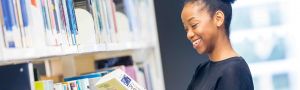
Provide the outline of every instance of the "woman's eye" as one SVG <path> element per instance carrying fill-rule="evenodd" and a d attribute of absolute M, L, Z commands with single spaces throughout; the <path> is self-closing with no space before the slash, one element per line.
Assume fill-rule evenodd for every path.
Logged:
<path fill-rule="evenodd" d="M 197 27 L 198 23 L 191 26 L 193 27 L 191 28 L 195 29 Z"/>

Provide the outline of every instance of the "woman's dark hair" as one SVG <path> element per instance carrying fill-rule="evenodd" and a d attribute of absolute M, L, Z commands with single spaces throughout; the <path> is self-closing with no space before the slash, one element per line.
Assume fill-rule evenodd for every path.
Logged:
<path fill-rule="evenodd" d="M 225 17 L 224 24 L 225 28 L 225 32 L 227 36 L 228 37 L 229 37 L 230 31 L 230 29 L 229 31 L 232 15 L 232 9 L 231 4 L 234 3 L 235 0 L 186 0 L 185 3 L 186 5 L 187 3 L 194 4 L 198 4 L 203 3 L 208 10 L 211 16 L 212 16 L 216 13 L 215 12 L 219 10 L 223 12 Z"/>

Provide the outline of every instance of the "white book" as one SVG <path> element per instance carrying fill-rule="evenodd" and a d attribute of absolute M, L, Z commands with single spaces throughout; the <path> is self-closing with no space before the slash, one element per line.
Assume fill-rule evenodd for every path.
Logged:
<path fill-rule="evenodd" d="M 110 42 L 109 39 L 109 35 L 110 37 L 109 32 L 109 26 L 107 12 L 107 8 L 106 10 L 107 6 L 105 3 L 106 0 L 97 0 L 97 2 L 100 7 L 99 6 L 100 10 L 100 13 L 97 15 L 101 15 L 98 17 L 101 17 L 101 21 L 103 26 L 103 30 L 101 31 L 102 43 L 103 43 L 105 44 Z"/>
<path fill-rule="evenodd" d="M 29 2 L 26 3 L 29 3 L 28 17 L 29 21 L 29 29 L 31 30 L 27 32 L 30 34 L 33 45 L 32 43 L 32 47 L 37 48 L 38 52 L 39 50 L 39 49 L 46 46 L 46 34 L 45 36 L 46 30 L 45 25 L 46 25 L 44 21 L 42 10 L 41 0 L 29 0 L 31 1 L 25 0 Z M 35 17 L 32 17 L 33 16 Z"/>
<path fill-rule="evenodd" d="M 97 39 L 95 32 L 94 24 L 93 22 L 93 18 L 91 14 L 87 11 L 83 9 L 77 8 L 76 10 L 75 8 L 75 13 L 77 21 L 78 31 L 78 39 L 77 41 L 78 45 L 96 45 L 97 42 L 96 37 Z M 90 48 L 92 48 L 91 46 Z"/>
<path fill-rule="evenodd" d="M 109 24 L 109 28 L 108 31 L 110 36 L 109 37 L 109 41 L 112 43 L 116 43 L 117 41 L 116 36 L 115 19 L 114 21 L 115 17 L 114 13 L 116 12 L 116 11 L 114 7 L 114 4 L 112 0 L 104 0 L 105 4 L 106 5 L 107 5 L 106 9 L 107 9 L 108 22 L 107 23 Z"/>
<path fill-rule="evenodd" d="M 97 81 L 101 78 L 99 77 L 95 78 L 89 78 L 88 81 L 89 79 L 89 84 L 90 90 L 97 90 L 97 89 L 96 85 Z"/>
<path fill-rule="evenodd" d="M 85 78 L 86 79 L 81 79 L 79 80 L 80 84 L 80 90 L 90 90 L 89 87 L 90 86 L 89 83 L 89 79 Z"/>
<path fill-rule="evenodd" d="M 23 47 L 27 46 L 25 44 L 25 33 L 23 27 L 23 20 L 21 7 L 20 2 L 20 0 L 13 0 L 14 4 L 15 13 L 15 17 L 17 22 L 16 23 L 21 35 L 21 39 L 22 47 Z"/>
<path fill-rule="evenodd" d="M 25 42 L 24 40 L 25 44 L 25 48 L 26 47 L 32 48 L 33 46 L 33 42 L 31 26 L 32 26 L 30 22 L 33 20 L 29 17 L 31 17 L 30 15 L 31 11 L 30 4 L 31 6 L 31 1 L 25 0 L 20 0 L 22 1 L 20 2 L 25 4 L 21 4 L 21 8 L 23 8 L 23 10 L 22 13 L 23 20 L 24 24 L 23 22 L 24 29 L 23 27 L 25 34 Z M 23 13 L 24 12 L 25 12 L 27 13 Z"/>
<path fill-rule="evenodd" d="M 57 45 L 62 45 L 63 41 L 63 37 L 61 36 L 63 36 L 61 32 L 62 32 L 63 29 L 61 27 L 61 21 L 62 23 L 60 15 L 59 3 L 59 0 L 52 0 L 52 5 L 53 3 L 52 7 L 53 5 L 53 13 L 55 21 L 55 25 L 56 29 L 55 28 L 56 32 L 55 30 L 56 33 Z"/>
<path fill-rule="evenodd" d="M 100 90 L 114 90 L 112 89 L 119 90 L 147 90 L 141 86 L 129 76 L 123 71 L 119 69 L 117 69 L 115 70 L 100 78 L 100 79 L 96 84 L 97 89 Z"/>
<path fill-rule="evenodd" d="M 56 13 L 55 2 L 54 0 L 47 0 L 48 2 L 48 6 L 50 19 L 52 30 L 51 28 L 53 36 L 55 43 L 54 41 L 54 46 L 58 46 L 61 45 L 59 28 L 58 26 Z"/>
<path fill-rule="evenodd" d="M 46 27 L 44 28 L 46 28 L 45 33 L 46 31 L 46 41 L 48 46 L 55 46 L 56 44 L 56 43 L 55 39 L 56 41 L 53 30 L 54 29 L 51 25 L 52 21 L 51 23 L 51 15 L 49 5 L 50 5 L 48 0 L 42 0 L 42 7 L 43 5 L 42 10 L 43 10 L 42 12 L 44 15 L 44 17 L 43 17 L 46 23 Z"/>
<path fill-rule="evenodd" d="M 63 18 L 62 13 L 64 13 L 60 11 L 63 11 L 61 0 L 54 0 L 55 13 L 57 21 L 57 25 L 58 33 L 57 31 L 58 35 L 58 41 L 60 45 L 65 46 L 67 45 L 66 31 L 63 23 L 63 19 L 62 16 Z"/>
<path fill-rule="evenodd" d="M 3 54 L 4 44 L 3 32 L 3 29 L 0 21 L 0 62 L 3 58 Z"/>
<path fill-rule="evenodd" d="M 45 86 L 44 90 L 53 90 L 54 88 L 54 84 L 53 80 L 45 80 Z"/>
<path fill-rule="evenodd" d="M 91 6 L 91 9 L 93 18 L 94 26 L 95 29 L 93 30 L 95 30 L 96 38 L 97 43 L 101 43 L 101 33 L 102 27 L 103 29 L 102 23 L 100 23 L 97 21 L 102 19 L 100 18 L 98 18 L 97 13 L 98 13 L 96 7 L 96 1 L 99 1 L 97 0 L 90 0 L 91 4 L 90 2 Z"/>
<path fill-rule="evenodd" d="M 118 12 L 116 12 L 116 20 L 117 24 L 118 34 L 117 33 L 120 42 L 118 43 L 124 43 L 122 44 L 129 42 L 130 42 L 130 37 L 132 36 L 130 32 L 129 22 L 127 17 L 124 13 Z"/>
<path fill-rule="evenodd" d="M 64 90 L 64 87 L 62 83 L 55 83 L 54 86 L 54 90 Z"/>

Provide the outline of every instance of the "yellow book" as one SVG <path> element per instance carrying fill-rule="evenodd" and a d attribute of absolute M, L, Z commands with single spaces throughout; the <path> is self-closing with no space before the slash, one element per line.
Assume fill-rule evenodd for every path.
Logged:
<path fill-rule="evenodd" d="M 35 83 L 34 82 L 35 90 L 45 90 L 44 87 L 45 85 L 43 81 L 37 81 Z"/>
<path fill-rule="evenodd" d="M 125 86 L 124 88 L 124 85 L 120 84 L 122 83 L 120 82 L 115 78 L 112 79 L 104 83 L 100 84 L 97 85 L 97 87 L 98 89 L 96 90 L 127 90 Z"/>

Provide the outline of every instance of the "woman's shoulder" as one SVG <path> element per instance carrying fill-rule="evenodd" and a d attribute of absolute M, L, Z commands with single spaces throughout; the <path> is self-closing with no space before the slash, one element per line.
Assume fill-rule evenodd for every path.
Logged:
<path fill-rule="evenodd" d="M 224 64 L 223 69 L 224 67 L 223 73 L 226 74 L 230 74 L 241 73 L 250 74 L 250 71 L 248 65 L 245 60 L 241 57 L 233 57 L 235 58 L 230 58 L 230 60 L 229 60 Z"/>

